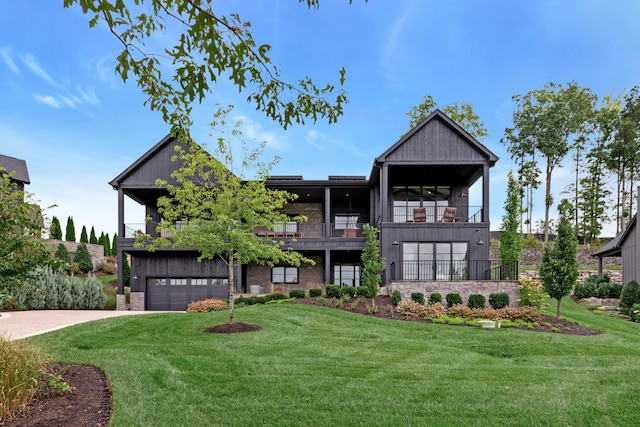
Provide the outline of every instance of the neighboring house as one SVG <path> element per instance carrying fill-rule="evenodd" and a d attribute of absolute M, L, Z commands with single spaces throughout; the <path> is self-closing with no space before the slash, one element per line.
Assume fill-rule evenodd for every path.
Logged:
<path fill-rule="evenodd" d="M 591 255 L 598 258 L 598 272 L 600 275 L 603 271 L 603 258 L 608 257 L 621 257 L 622 271 L 622 283 L 624 285 L 633 280 L 640 282 L 640 251 L 637 250 L 640 242 L 640 236 L 637 225 L 637 215 L 635 215 L 627 226 L 625 230 L 600 249 Z M 640 200 L 640 192 L 639 194 L 639 202 Z"/>
<path fill-rule="evenodd" d="M 0 170 L 3 174 L 10 173 L 15 173 L 11 178 L 12 182 L 16 183 L 19 190 L 24 191 L 25 184 L 30 184 L 30 180 L 27 167 L 25 160 L 15 158 L 3 155 L 0 155 Z"/>
<path fill-rule="evenodd" d="M 237 276 L 237 292 L 269 292 L 275 289 L 310 288 L 332 283 L 348 286 L 360 286 L 361 254 L 365 244 L 362 229 L 365 223 L 379 228 L 381 254 L 387 261 L 382 283 L 390 290 L 399 288 L 405 296 L 416 289 L 425 292 L 458 292 L 462 295 L 506 291 L 510 293 L 512 305 L 517 301 L 517 283 L 492 282 L 498 267 L 489 260 L 489 170 L 498 159 L 495 155 L 440 111 L 436 110 L 373 161 L 371 176 L 330 176 L 325 180 L 305 180 L 300 176 L 272 176 L 266 183 L 268 187 L 282 189 L 297 194 L 298 198 L 284 208 L 292 218 L 303 214 L 309 221 L 275 224 L 273 230 L 255 230 L 259 234 L 284 239 L 290 247 L 316 262 L 315 266 L 292 267 L 284 265 L 271 268 L 255 265 L 238 266 Z M 226 266 L 219 260 L 205 260 L 198 263 L 194 249 L 163 249 L 152 253 L 133 245 L 137 231 L 157 237 L 156 226 L 162 220 L 157 210 L 156 199 L 167 192 L 154 185 L 158 177 L 170 181 L 169 175 L 178 165 L 171 160 L 176 139 L 167 136 L 109 183 L 118 193 L 118 264 L 122 265 L 124 253 L 131 255 L 131 308 L 141 310 L 184 310 L 189 302 L 205 298 L 228 296 Z M 124 224 L 125 196 L 144 206 L 151 221 L 144 224 Z M 469 190 L 476 182 L 482 193 L 481 205 L 469 206 Z M 119 276 L 119 308 L 124 308 L 123 282 Z"/>

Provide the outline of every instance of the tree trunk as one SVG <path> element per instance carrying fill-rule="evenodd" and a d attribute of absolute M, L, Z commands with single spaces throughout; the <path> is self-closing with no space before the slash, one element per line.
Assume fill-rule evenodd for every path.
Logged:
<path fill-rule="evenodd" d="M 560 309 L 561 301 L 562 297 L 561 297 L 557 299 L 557 309 L 556 318 L 559 319 L 560 317 Z"/>
<path fill-rule="evenodd" d="M 550 203 L 551 199 L 551 177 L 553 168 L 552 167 L 549 160 L 547 161 L 546 172 L 545 199 L 545 208 L 544 231 L 544 242 L 545 246 L 548 242 L 549 228 L 549 213 L 550 207 L 552 203 Z"/>
<path fill-rule="evenodd" d="M 230 252 L 228 255 L 228 261 L 227 266 L 228 264 L 229 286 L 229 322 L 230 324 L 234 323 L 234 299 L 235 294 L 234 293 L 235 287 L 234 266 L 233 253 Z"/>

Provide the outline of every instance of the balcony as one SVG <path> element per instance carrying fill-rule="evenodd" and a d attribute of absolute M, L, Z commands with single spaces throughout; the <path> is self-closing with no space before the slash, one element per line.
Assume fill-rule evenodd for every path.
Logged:
<path fill-rule="evenodd" d="M 455 281 L 478 280 L 517 280 L 518 274 L 518 261 L 486 260 L 428 260 L 426 261 L 404 261 L 397 263 L 392 263 L 391 268 L 391 280 L 416 281 Z"/>
<path fill-rule="evenodd" d="M 415 223 L 449 223 L 453 222 L 476 223 L 482 222 L 482 216 L 483 210 L 482 206 L 422 206 L 424 207 L 410 205 L 400 206 L 397 205 L 393 207 L 393 222 L 398 223 L 410 222 Z"/>

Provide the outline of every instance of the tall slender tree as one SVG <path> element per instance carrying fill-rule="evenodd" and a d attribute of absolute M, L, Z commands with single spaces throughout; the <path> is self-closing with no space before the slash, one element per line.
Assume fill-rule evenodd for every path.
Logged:
<path fill-rule="evenodd" d="M 103 240 L 103 245 L 104 251 L 103 251 L 105 256 L 111 256 L 111 241 L 108 233 L 104 235 Z"/>
<path fill-rule="evenodd" d="M 50 239 L 58 240 L 62 240 L 62 232 L 61 225 L 57 217 L 53 216 L 50 227 L 49 234 Z"/>
<path fill-rule="evenodd" d="M 521 189 L 519 184 L 510 171 L 508 177 L 507 196 L 504 205 L 505 214 L 503 214 L 500 237 L 500 253 L 504 266 L 505 278 L 515 280 L 518 275 L 518 262 L 520 261 L 523 244 L 523 238 L 522 234 L 518 232 L 520 212 L 521 212 L 520 199 Z"/>
<path fill-rule="evenodd" d="M 92 225 L 90 233 L 89 242 L 91 244 L 98 244 L 98 240 L 96 236 L 94 227 Z"/>
<path fill-rule="evenodd" d="M 365 246 L 361 256 L 362 264 L 362 286 L 368 288 L 370 297 L 375 298 L 379 291 L 379 286 L 382 279 L 381 274 L 385 267 L 385 260 L 380 255 L 380 246 L 378 238 L 378 229 L 368 224 L 364 224 L 363 233 L 366 238 Z"/>
<path fill-rule="evenodd" d="M 65 235 L 65 239 L 66 241 L 75 242 L 76 240 L 76 235 L 75 228 L 73 220 L 73 217 L 69 216 L 67 221 Z"/>
<path fill-rule="evenodd" d="M 86 226 L 83 225 L 82 228 L 80 238 L 80 242 L 85 244 L 89 243 L 87 233 Z"/>
<path fill-rule="evenodd" d="M 540 275 L 545 291 L 553 298 L 557 299 L 557 308 L 556 317 L 560 318 L 560 311 L 561 299 L 565 296 L 569 294 L 575 285 L 578 275 L 577 246 L 577 241 L 575 232 L 573 228 L 573 208 L 571 204 L 567 199 L 563 199 L 558 206 L 559 216 L 557 237 L 553 245 L 549 245 L 545 246 L 541 265 L 540 266 Z"/>
<path fill-rule="evenodd" d="M 117 246 L 117 240 L 118 236 L 117 233 L 114 233 L 111 249 L 110 254 L 111 252 L 111 256 L 116 256 L 117 254 L 118 249 Z"/>

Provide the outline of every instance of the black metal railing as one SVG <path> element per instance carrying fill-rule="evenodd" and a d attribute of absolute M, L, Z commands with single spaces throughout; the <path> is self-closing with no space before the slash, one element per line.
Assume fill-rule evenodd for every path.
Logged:
<path fill-rule="evenodd" d="M 392 280 L 426 280 L 431 281 L 435 280 L 446 281 L 485 280 L 517 280 L 518 276 L 518 261 L 486 260 L 431 260 L 427 261 L 403 261 L 397 265 L 393 265 L 391 270 L 392 276 Z"/>
<path fill-rule="evenodd" d="M 393 206 L 393 222 L 423 222 L 427 223 L 448 222 L 460 222 L 475 223 L 482 222 L 482 216 L 483 208 L 480 206 L 426 206 L 422 207 L 406 205 L 407 206 Z M 445 216 L 445 208 L 455 208 L 451 220 Z"/>

